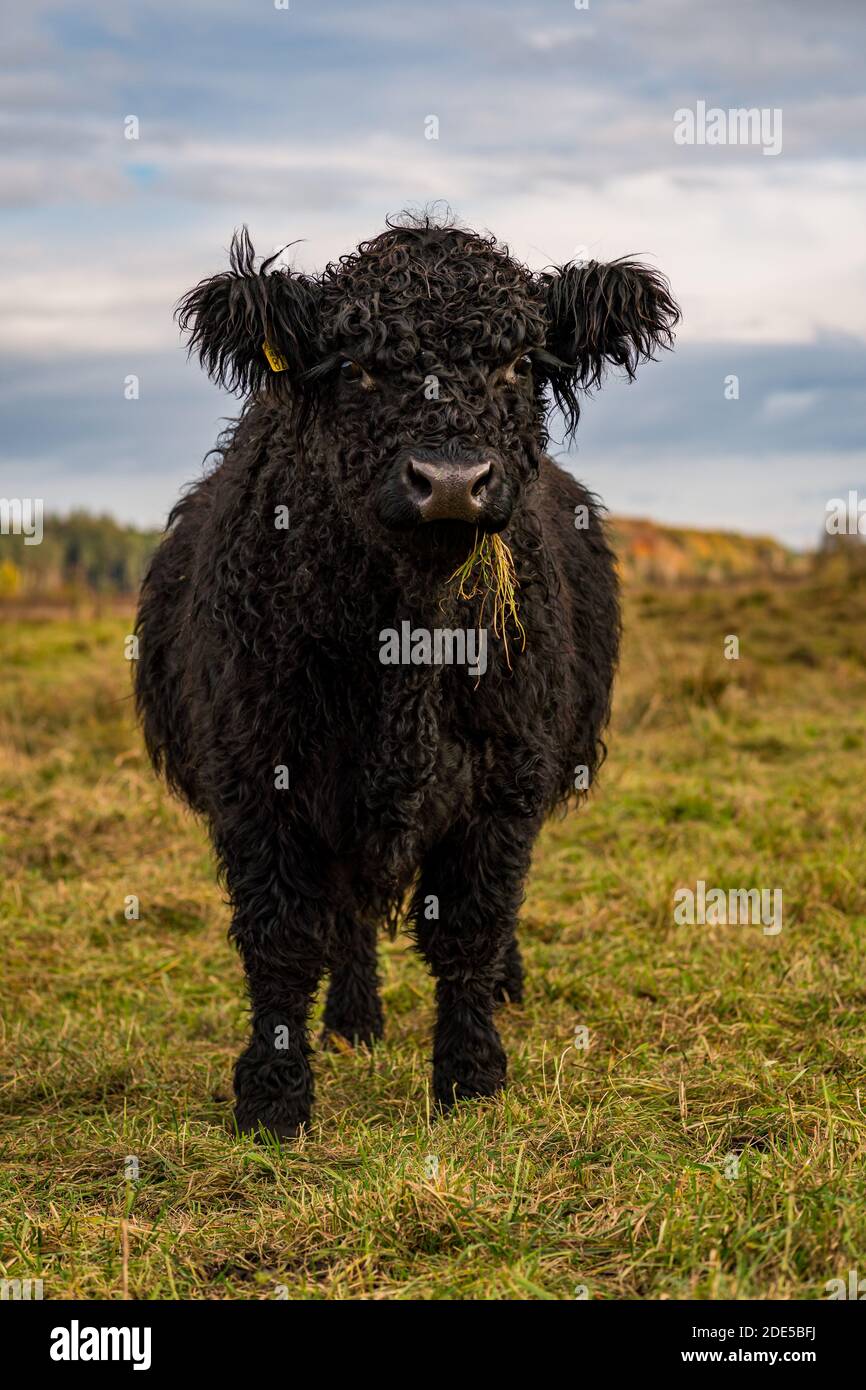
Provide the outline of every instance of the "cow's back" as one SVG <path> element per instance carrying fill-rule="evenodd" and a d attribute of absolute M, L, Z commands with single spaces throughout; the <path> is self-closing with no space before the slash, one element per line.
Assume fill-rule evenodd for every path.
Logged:
<path fill-rule="evenodd" d="M 135 698 L 147 749 L 155 769 L 163 774 L 171 787 L 185 798 L 194 809 L 202 810 L 191 738 L 190 688 L 186 673 L 186 656 L 192 635 L 191 599 L 196 547 L 206 505 L 206 486 L 201 484 L 182 499 L 174 509 L 167 533 L 151 559 L 141 590 L 136 625 L 140 652 L 135 671 Z"/>

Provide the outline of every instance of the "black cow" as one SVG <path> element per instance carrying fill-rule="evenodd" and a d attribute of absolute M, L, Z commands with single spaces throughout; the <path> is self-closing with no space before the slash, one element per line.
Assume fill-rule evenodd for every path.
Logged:
<path fill-rule="evenodd" d="M 383 1034 L 376 954 L 377 927 L 405 919 L 437 982 L 432 1081 L 438 1104 L 495 1093 L 506 1080 L 506 1060 L 493 1019 L 496 1002 L 522 998 L 522 971 L 515 930 L 534 841 L 545 816 L 586 789 L 600 763 L 620 634 L 615 567 L 592 495 L 545 456 L 547 411 L 554 402 L 574 429 L 580 392 L 598 383 L 609 363 L 628 373 L 671 341 L 679 313 L 660 274 L 634 261 L 575 264 L 533 275 L 493 239 L 425 218 L 402 218 L 315 277 L 257 264 L 246 230 L 232 241 L 230 271 L 202 281 L 180 302 L 180 323 L 212 378 L 247 397 L 241 415 L 220 442 L 219 462 L 175 507 L 142 589 L 135 693 L 150 757 L 172 786 L 208 823 L 233 909 L 232 934 L 245 964 L 251 1005 L 251 1041 L 235 1066 L 238 1128 L 292 1137 L 310 1116 L 313 1092 L 307 1017 L 323 974 L 330 973 L 324 1030 L 369 1045 Z"/>

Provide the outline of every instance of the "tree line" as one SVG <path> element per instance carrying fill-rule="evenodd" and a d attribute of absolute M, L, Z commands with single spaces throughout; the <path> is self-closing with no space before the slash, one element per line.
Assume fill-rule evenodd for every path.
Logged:
<path fill-rule="evenodd" d="M 127 595 L 137 592 L 149 558 L 159 540 L 160 533 L 122 525 L 109 516 L 96 516 L 77 510 L 65 518 L 45 516 L 41 544 L 26 544 L 23 535 L 0 533 L 0 597 L 74 596 L 81 593 Z"/>

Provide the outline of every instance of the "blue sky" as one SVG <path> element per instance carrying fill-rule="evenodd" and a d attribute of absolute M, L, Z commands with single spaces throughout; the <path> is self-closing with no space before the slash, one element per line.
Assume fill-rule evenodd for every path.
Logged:
<path fill-rule="evenodd" d="M 311 270 L 382 228 L 386 213 L 445 198 L 464 223 L 492 230 L 534 269 L 573 257 L 641 253 L 667 272 L 685 311 L 677 352 L 645 370 L 634 386 L 613 379 L 586 405 L 569 464 L 616 511 L 684 524 L 734 527 L 809 546 L 819 535 L 828 498 L 866 489 L 866 84 L 866 16 L 857 1 L 593 0 L 581 11 L 570 0 L 410 3 L 246 0 L 81 0 L 74 6 L 36 0 L 5 9 L 0 157 L 5 252 L 0 260 L 1 496 L 41 496 L 52 511 L 79 505 L 145 524 L 160 524 L 184 482 L 195 476 L 234 400 L 208 384 L 180 348 L 171 309 L 184 288 L 223 266 L 232 229 L 245 221 L 262 253 L 297 238 L 287 262 Z M 756 145 L 682 146 L 673 141 L 675 111 L 697 104 L 780 109 L 783 149 L 769 157 Z M 135 374 L 141 398 L 124 400 L 124 379 Z M 739 378 L 739 400 L 725 400 L 725 377 Z M 439 140 L 424 138 L 429 115 L 439 118 Z M 125 139 L 124 120 L 139 121 L 139 139 Z"/>

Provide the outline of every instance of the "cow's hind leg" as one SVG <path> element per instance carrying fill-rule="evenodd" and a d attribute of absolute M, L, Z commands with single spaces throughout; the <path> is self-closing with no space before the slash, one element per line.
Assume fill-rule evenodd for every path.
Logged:
<path fill-rule="evenodd" d="M 337 924 L 333 939 L 330 967 L 330 982 L 325 1005 L 322 1037 L 325 1042 L 335 1035 L 354 1045 L 361 1044 L 369 1046 L 383 1036 L 384 1027 L 377 964 L 377 932 L 374 925 L 341 919 Z"/>

